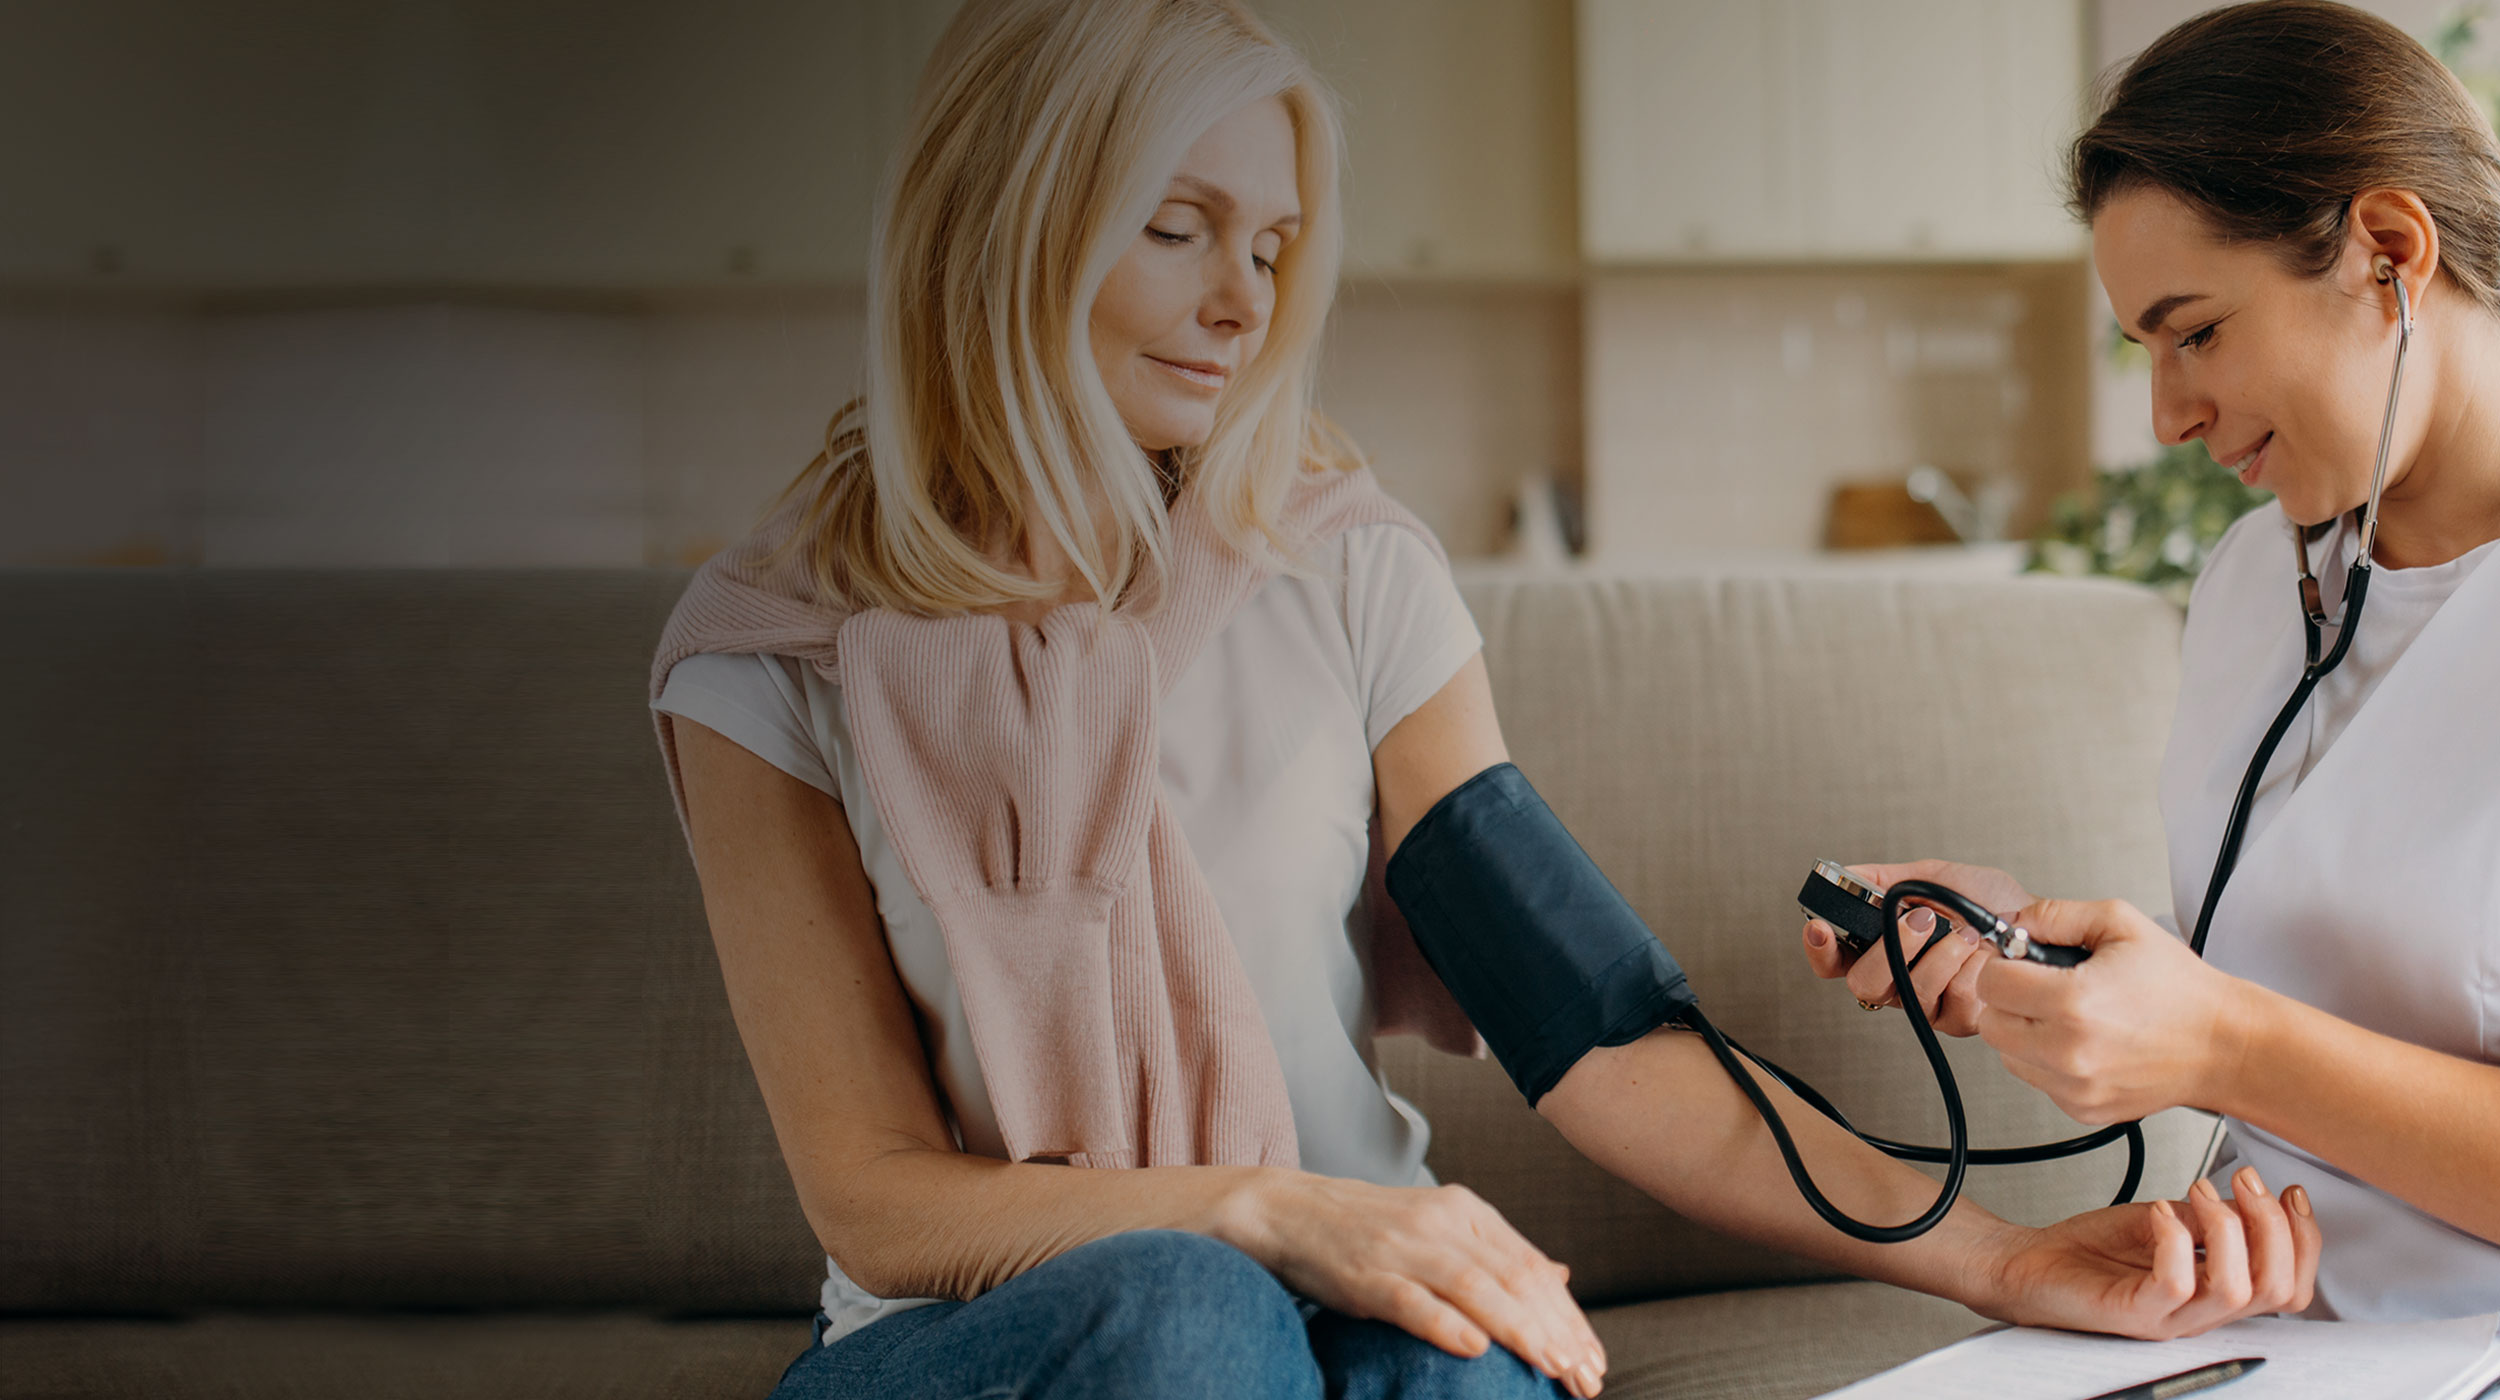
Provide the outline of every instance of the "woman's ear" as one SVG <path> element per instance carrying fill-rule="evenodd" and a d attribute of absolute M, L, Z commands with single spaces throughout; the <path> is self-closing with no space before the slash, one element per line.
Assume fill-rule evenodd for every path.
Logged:
<path fill-rule="evenodd" d="M 2356 196 L 2349 209 L 2345 261 L 2355 283 L 2376 296 L 2373 267 L 2377 258 L 2386 257 L 2404 281 L 2413 305 L 2420 307 L 2438 269 L 2439 237 L 2435 218 L 2417 193 L 2401 189 L 2369 189 Z M 2386 297 L 2388 314 L 2393 315 L 2396 308 L 2392 297 Z"/>

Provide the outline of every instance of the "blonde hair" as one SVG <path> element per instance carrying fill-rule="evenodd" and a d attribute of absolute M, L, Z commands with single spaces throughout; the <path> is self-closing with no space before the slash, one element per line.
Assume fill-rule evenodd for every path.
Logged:
<path fill-rule="evenodd" d="M 1333 100 L 1304 61 L 1232 0 L 971 0 L 948 28 L 925 72 L 909 127 L 878 198 L 868 295 L 867 392 L 833 418 L 824 451 L 783 494 L 809 492 L 793 544 L 827 595 L 919 614 L 945 614 L 1056 596 L 1060 588 L 998 563 L 998 553 L 1047 531 L 1106 607 L 1166 556 L 1169 500 L 1184 483 L 1200 494 L 1220 535 L 1244 553 L 1289 549 L 1277 526 L 1295 475 L 1309 466 L 1353 469 L 1361 457 L 1311 406 L 1319 334 L 1332 298 L 1343 244 L 1336 183 L 1343 142 Z M 1275 259 L 1275 302 L 1263 347 L 1219 400 L 1209 440 L 1156 462 L 1129 436 L 1090 354 L 1090 309 L 1109 272 L 1151 216 L 1188 147 L 1231 111 L 1280 97 L 1295 127 L 1302 230 Z"/>

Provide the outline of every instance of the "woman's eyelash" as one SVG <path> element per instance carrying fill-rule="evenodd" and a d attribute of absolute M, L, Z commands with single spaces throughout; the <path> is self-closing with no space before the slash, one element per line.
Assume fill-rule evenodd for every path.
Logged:
<path fill-rule="evenodd" d="M 2202 347 L 2210 342 L 2219 323 L 2211 323 L 2183 337 L 2180 342 L 2181 349 L 2193 349 Z"/>
<path fill-rule="evenodd" d="M 1186 233 L 1174 233 L 1149 226 L 1145 232 L 1170 246 L 1186 245 L 1195 241 L 1195 235 Z M 1253 255 L 1253 264 L 1266 272 L 1273 273 L 1277 270 L 1273 261 Z"/>

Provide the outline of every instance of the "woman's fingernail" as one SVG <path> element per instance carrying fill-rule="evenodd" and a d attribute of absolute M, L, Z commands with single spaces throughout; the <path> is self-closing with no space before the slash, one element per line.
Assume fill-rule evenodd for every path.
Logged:
<path fill-rule="evenodd" d="M 1930 910 L 1922 908 L 1913 911 L 1905 922 L 1912 932 L 1922 934 L 1930 932 L 1935 924 L 1935 914 Z"/>
<path fill-rule="evenodd" d="M 1580 1390 L 1584 1396 L 1595 1397 L 1602 1391 L 1602 1384 L 1599 1374 L 1593 1365 L 1584 1363 L 1577 1373 Z"/>
<path fill-rule="evenodd" d="M 2262 1181 L 2252 1167 L 2242 1166 L 2232 1177 L 2236 1195 L 2261 1196 L 2265 1194 Z"/>
<path fill-rule="evenodd" d="M 2191 1188 L 2191 1193 L 2210 1203 L 2218 1203 L 2220 1198 L 2218 1192 L 2209 1180 L 2200 1178 Z"/>
<path fill-rule="evenodd" d="M 1805 936 L 1810 947 L 1821 948 L 1827 946 L 1831 940 L 1829 929 L 1818 921 L 1808 923 Z"/>
<path fill-rule="evenodd" d="M 2285 1199 L 2298 1214 L 2305 1218 L 2314 1218 L 2314 1214 L 2309 1196 L 2304 1186 L 2296 1184 L 2285 1192 Z"/>

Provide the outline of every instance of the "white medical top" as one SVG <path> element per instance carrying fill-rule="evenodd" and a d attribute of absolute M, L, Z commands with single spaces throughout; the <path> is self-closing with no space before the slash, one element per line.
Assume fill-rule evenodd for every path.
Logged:
<path fill-rule="evenodd" d="M 2464 1058 L 2500 1064 L 2500 700 L 2500 566 L 2489 542 L 2448 563 L 2413 569 L 2375 568 L 2353 647 L 2291 725 L 2256 795 L 2240 860 L 2214 917 L 2206 953 L 2214 965 L 2377 1032 Z M 2192 928 L 2241 773 L 2302 670 L 2303 640 L 2287 521 L 2272 503 L 2237 522 L 2216 548 L 2193 593 L 2183 646 L 2182 693 L 2160 785 L 2178 920 Z M 2310 1191 L 2325 1238 L 2313 1317 L 2384 1321 L 2442 1318 L 2500 1311 L 2500 1250 L 2252 1126 L 2227 1118 L 2215 1185 L 2246 1162 L 2277 1190 L 2299 1181 Z M 2336 616 L 2357 531 L 2348 521 L 2311 548 L 2330 617 Z"/>
<path fill-rule="evenodd" d="M 1278 1051 L 1305 1170 L 1395 1186 L 1429 1184 L 1426 1123 L 1382 1083 L 1372 1055 L 1373 1015 L 1360 925 L 1350 922 L 1366 875 L 1374 788 L 1370 751 L 1481 648 L 1481 639 L 1447 569 L 1409 529 L 1385 524 L 1359 527 L 1314 551 L 1315 579 L 1278 574 L 1259 588 L 1180 676 L 1160 706 L 1160 771 L 1165 793 L 1223 914 Z M 791 657 L 707 653 L 676 664 L 654 708 L 703 724 L 841 802 L 871 882 L 894 963 L 914 1009 L 941 1095 L 965 1151 L 1005 1155 L 936 922 L 912 885 L 878 817 L 847 729 L 840 690 Z M 826 1343 L 923 1299 L 878 1299 L 853 1283 L 828 1259 Z"/>

